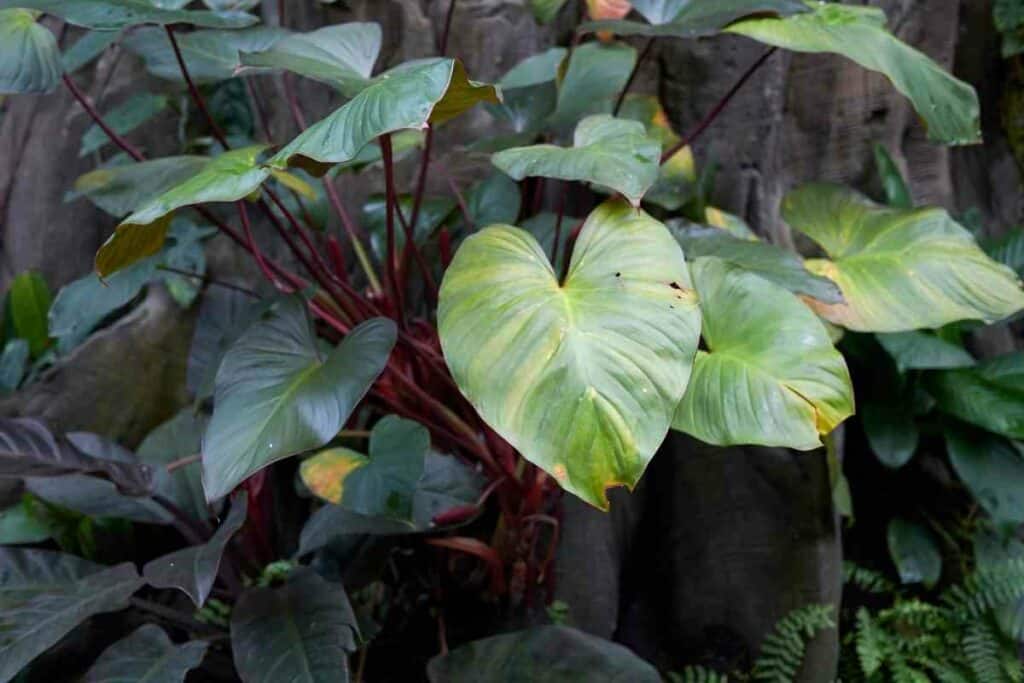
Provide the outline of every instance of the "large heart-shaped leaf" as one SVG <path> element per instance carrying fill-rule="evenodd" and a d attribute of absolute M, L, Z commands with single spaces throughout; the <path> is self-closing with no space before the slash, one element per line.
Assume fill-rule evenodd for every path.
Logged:
<path fill-rule="evenodd" d="M 188 595 L 197 607 L 201 607 L 206 601 L 212 589 L 219 570 L 222 557 L 229 542 L 245 523 L 247 511 L 247 500 L 244 492 L 233 499 L 229 514 L 211 538 L 202 545 L 188 547 L 150 561 L 143 567 L 143 575 L 147 583 L 158 588 L 178 588 Z"/>
<path fill-rule="evenodd" d="M 380 52 L 382 37 L 380 26 L 375 23 L 358 23 L 354 22 L 324 27 L 308 33 L 293 34 L 278 41 L 267 50 L 245 49 L 241 55 L 241 64 L 245 67 L 284 69 L 331 85 L 347 97 L 353 97 L 370 84 L 373 67 Z"/>
<path fill-rule="evenodd" d="M 381 135 L 405 129 L 420 129 L 428 125 L 443 123 L 481 102 L 500 102 L 495 87 L 470 81 L 461 62 L 446 57 L 409 62 L 382 74 L 350 101 L 324 119 L 311 126 L 275 155 L 268 163 L 278 168 L 297 164 L 321 176 L 330 165 L 350 161 L 370 142 Z"/>
<path fill-rule="evenodd" d="M 601 681 L 609 683 L 659 683 L 663 679 L 655 668 L 623 646 L 566 626 L 545 625 L 474 641 L 431 660 L 427 668 L 430 683 L 476 683 L 480 681 L 528 681 L 532 683 L 564 683 L 570 681 Z"/>
<path fill-rule="evenodd" d="M 928 390 L 935 399 L 939 410 L 990 431 L 1015 439 L 1024 439 L 1024 352 L 1017 352 L 982 362 L 977 367 L 929 373 L 927 380 Z"/>
<path fill-rule="evenodd" d="M 674 418 L 673 427 L 714 445 L 753 444 L 788 447 L 805 450 L 821 446 L 820 434 L 827 434 L 853 412 L 853 393 L 847 366 L 818 319 L 793 294 L 770 282 L 714 258 L 706 257 L 695 260 L 690 268 L 701 304 L 703 319 L 702 335 L 709 350 L 698 351 L 691 380 Z"/>
<path fill-rule="evenodd" d="M 633 0 L 632 5 L 649 23 L 626 20 L 611 20 L 588 22 L 581 26 L 581 30 L 609 32 L 621 35 L 640 35 L 658 37 L 696 38 L 715 34 L 739 19 L 753 15 L 774 15 L 783 16 L 807 11 L 806 5 L 799 0 L 716 0 L 712 2 L 697 0 Z"/>
<path fill-rule="evenodd" d="M 74 186 L 76 195 L 84 196 L 105 212 L 119 218 L 133 211 L 152 198 L 163 194 L 197 174 L 209 164 L 208 158 L 200 156 L 176 156 L 135 163 L 103 167 L 85 174 L 77 179 Z"/>
<path fill-rule="evenodd" d="M 9 681 L 32 660 L 52 647 L 79 624 L 95 614 L 127 608 L 131 595 L 143 584 L 134 567 L 128 563 L 109 568 L 89 562 L 74 556 L 49 551 L 0 547 L 0 683 Z"/>
<path fill-rule="evenodd" d="M 276 27 L 260 26 L 242 30 L 202 30 L 180 34 L 175 38 L 191 78 L 198 83 L 213 83 L 231 78 L 241 65 L 240 52 L 264 50 L 272 46 L 280 39 L 288 35 L 287 31 Z M 148 71 L 160 78 L 183 83 L 184 78 L 172 45 L 163 30 L 158 28 L 144 28 L 135 30 L 126 36 L 122 44 L 128 51 L 142 58 Z"/>
<path fill-rule="evenodd" d="M 937 208 L 903 210 L 879 207 L 866 198 L 846 188 L 825 184 L 810 184 L 788 193 L 783 202 L 784 220 L 819 243 L 830 258 L 806 261 L 807 268 L 838 283 L 846 303 L 830 304 L 807 302 L 825 319 L 856 331 L 896 332 L 922 328 L 935 328 L 962 319 L 998 320 L 1024 308 L 1024 295 L 1013 271 L 985 256 L 968 231 L 956 223 L 945 211 Z"/>
<path fill-rule="evenodd" d="M 35 12 L 19 9 L 0 10 L 0 94 L 41 93 L 52 91 L 60 81 L 62 71 L 59 48 L 52 32 L 36 22 Z"/>
<path fill-rule="evenodd" d="M 658 178 L 661 146 L 659 141 L 647 136 L 644 125 L 638 122 L 618 119 L 608 115 L 594 115 L 584 119 L 576 126 L 572 148 L 564 148 L 548 144 L 512 148 L 499 152 L 492 157 L 493 164 L 516 180 L 534 176 L 589 182 L 613 189 L 627 198 L 634 206 L 638 206 L 642 197 Z"/>
<path fill-rule="evenodd" d="M 945 429 L 947 448 L 951 464 L 959 477 L 979 503 L 997 524 L 1006 524 L 1014 526 L 1024 523 L 1024 454 L 1003 438 L 978 430 L 952 426 Z"/>
<path fill-rule="evenodd" d="M 690 261 L 703 257 L 715 257 L 744 270 L 752 272 L 793 292 L 805 295 L 826 303 L 840 303 L 843 299 L 837 285 L 829 279 L 814 274 L 805 269 L 802 261 L 795 253 L 774 245 L 755 239 L 741 239 L 720 228 L 703 227 L 678 219 L 667 223 Z"/>
<path fill-rule="evenodd" d="M 359 514 L 407 519 L 412 517 L 413 496 L 424 469 L 425 458 L 430 446 L 429 432 L 420 424 L 394 416 L 387 416 L 375 425 L 370 437 L 369 457 L 347 448 L 333 448 L 319 453 L 303 463 L 300 470 L 303 481 L 318 496 Z"/>
<path fill-rule="evenodd" d="M 840 54 L 869 69 L 886 75 L 897 90 L 909 98 L 915 109 L 927 124 L 929 137 L 938 142 L 960 145 L 981 142 L 980 107 L 977 94 L 972 86 L 955 78 L 928 57 L 897 39 L 886 30 L 886 18 L 883 11 L 875 7 L 864 7 L 822 2 L 806 2 L 812 11 L 782 18 L 764 17 L 745 19 L 728 27 L 727 31 L 749 37 L 764 43 L 795 51 L 816 53 L 825 52 Z"/>
<path fill-rule="evenodd" d="M 201 303 L 189 353 L 186 382 L 189 390 L 198 402 L 213 396 L 216 375 L 224 355 L 251 325 L 259 320 L 273 304 L 273 300 L 256 299 L 246 293 L 231 289 L 214 287 L 206 291 Z"/>
<path fill-rule="evenodd" d="M 563 76 L 559 81 L 556 109 L 550 119 L 554 125 L 567 128 L 572 126 L 588 114 L 607 113 L 612 110 L 614 100 L 623 89 L 636 63 L 637 55 L 635 48 L 620 43 L 604 44 L 599 42 L 591 42 L 577 47 L 573 51 Z"/>
<path fill-rule="evenodd" d="M 176 10 L 162 9 L 145 0 L 0 0 L 0 9 L 17 8 L 36 10 L 57 16 L 74 25 L 92 29 L 111 31 L 139 24 L 157 24 L 161 25 L 184 24 L 214 28 L 241 28 L 258 22 L 255 16 L 239 12 L 221 13 L 199 10 Z"/>
<path fill-rule="evenodd" d="M 112 110 L 104 116 L 105 123 L 117 133 L 123 135 L 132 131 L 162 111 L 167 107 L 168 100 L 166 96 L 144 92 L 136 95 Z M 82 138 L 79 156 L 83 157 L 104 147 L 110 140 L 105 132 L 97 124 L 93 124 L 86 132 Z"/>
<path fill-rule="evenodd" d="M 95 264 L 97 273 L 103 277 L 158 252 L 163 247 L 172 212 L 182 207 L 211 202 L 232 202 L 248 197 L 269 177 L 271 170 L 256 162 L 265 146 L 257 145 L 226 152 L 206 163 L 203 168 L 183 182 L 154 198 L 126 218 L 117 227 L 114 234 L 102 245 L 96 256 Z"/>
<path fill-rule="evenodd" d="M 146 624 L 104 650 L 85 675 L 84 683 L 113 683 L 130 681 L 152 683 L 182 683 L 189 671 L 199 666 L 207 650 L 208 641 L 192 641 L 176 646 L 161 628 L 153 624 Z"/>
<path fill-rule="evenodd" d="M 438 317 L 443 353 L 458 385 L 484 419 L 529 460 L 553 475 L 564 488 L 597 507 L 607 508 L 606 488 L 617 485 L 634 486 L 663 438 L 690 376 L 699 330 L 699 310 L 680 248 L 662 223 L 620 201 L 603 204 L 592 213 L 580 232 L 564 283 L 560 284 L 547 257 L 531 234 L 510 226 L 491 226 L 466 238 L 448 269 L 441 288 Z"/>
<path fill-rule="evenodd" d="M 283 299 L 262 322 L 256 324 L 226 353 L 217 374 L 214 412 L 203 441 L 203 482 L 209 502 L 223 497 L 244 479 L 277 460 L 322 446 L 337 434 L 361 399 L 384 369 L 397 335 L 393 321 L 381 318 L 371 319 L 352 330 L 324 359 L 318 348 L 305 302 L 299 294 Z"/>
<path fill-rule="evenodd" d="M 355 650 L 358 633 L 357 622 L 342 584 L 327 581 L 308 568 L 299 568 L 290 575 L 286 584 L 279 588 L 254 588 L 243 593 L 231 614 L 231 643 L 236 669 L 243 683 L 276 683 L 280 681 L 295 683 L 349 683 L 347 655 Z"/>

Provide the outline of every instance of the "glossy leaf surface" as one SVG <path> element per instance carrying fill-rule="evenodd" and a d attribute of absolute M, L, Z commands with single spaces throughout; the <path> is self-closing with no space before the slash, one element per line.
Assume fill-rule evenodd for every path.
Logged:
<path fill-rule="evenodd" d="M 241 65 L 240 52 L 265 50 L 288 34 L 281 28 L 260 26 L 241 30 L 202 30 L 176 35 L 176 40 L 190 75 L 195 83 L 213 83 L 231 78 Z M 143 28 L 131 32 L 121 42 L 128 51 L 142 58 L 148 71 L 160 78 L 181 83 L 185 82 L 172 45 L 161 28 Z"/>
<path fill-rule="evenodd" d="M 37 23 L 35 13 L 21 9 L 0 9 L 0 94 L 44 93 L 52 91 L 59 83 L 62 71 L 59 48 L 52 32 L 47 28 Z"/>
<path fill-rule="evenodd" d="M 964 421 L 1012 439 L 1024 439 L 1024 352 L 1016 352 L 981 362 L 974 368 L 950 370 L 928 373 L 926 385 L 940 411 L 955 416 Z"/>
<path fill-rule="evenodd" d="M 582 26 L 582 30 L 593 31 L 605 31 L 625 36 L 630 35 L 687 38 L 696 38 L 715 34 L 739 19 L 752 15 L 787 15 L 807 11 L 806 5 L 798 0 L 718 0 L 707 2 L 684 0 L 633 0 L 632 5 L 649 23 L 626 20 L 613 20 L 589 22 Z"/>
<path fill-rule="evenodd" d="M 145 0 L 0 0 L 0 10 L 13 7 L 36 10 L 57 16 L 74 25 L 92 29 L 111 31 L 139 24 L 153 24 L 168 25 L 181 23 L 213 28 L 241 28 L 258 22 L 256 17 L 245 13 L 218 13 L 202 10 L 176 10 L 162 9 Z"/>

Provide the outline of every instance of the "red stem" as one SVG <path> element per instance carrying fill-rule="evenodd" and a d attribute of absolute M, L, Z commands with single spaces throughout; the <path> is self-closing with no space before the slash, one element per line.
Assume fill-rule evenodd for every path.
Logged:
<path fill-rule="evenodd" d="M 277 279 L 264 258 L 255 241 L 244 200 L 236 202 L 238 212 L 245 234 L 249 249 L 261 271 L 269 282 L 278 288 L 278 283 Z"/>
<path fill-rule="evenodd" d="M 207 121 L 215 138 L 226 149 L 230 149 L 225 135 L 209 111 L 187 68 L 171 25 L 164 25 L 165 31 L 170 41 L 181 72 L 185 80 L 193 100 Z"/>
<path fill-rule="evenodd" d="M 393 152 L 390 134 L 385 134 L 380 137 L 380 144 L 385 173 L 386 197 L 386 267 L 392 299 L 395 305 L 400 325 L 404 329 L 404 312 L 403 293 L 399 283 L 396 267 L 397 257 L 395 239 L 394 212 L 397 203 L 393 173 Z"/>
<path fill-rule="evenodd" d="M 425 540 L 427 544 L 461 552 L 475 556 L 485 562 L 491 577 L 491 587 L 493 592 L 499 595 L 504 593 L 506 584 L 503 563 L 495 550 L 478 539 L 466 537 L 451 537 L 449 538 L 433 538 Z"/>
<path fill-rule="evenodd" d="M 81 91 L 68 74 L 64 73 L 61 78 L 74 97 L 93 120 L 113 142 L 137 162 L 145 161 L 144 155 L 108 125 L 85 94 Z"/>
<path fill-rule="evenodd" d="M 441 56 L 445 56 L 447 52 L 448 42 L 457 0 L 451 0 L 447 12 L 444 27 L 439 46 L 439 53 Z"/>
<path fill-rule="evenodd" d="M 617 98 L 612 111 L 612 116 L 617 116 L 626 96 L 632 85 L 639 71 L 640 67 L 652 49 L 654 42 L 654 37 L 650 37 L 646 42 L 635 63 L 623 88 L 620 92 Z"/>

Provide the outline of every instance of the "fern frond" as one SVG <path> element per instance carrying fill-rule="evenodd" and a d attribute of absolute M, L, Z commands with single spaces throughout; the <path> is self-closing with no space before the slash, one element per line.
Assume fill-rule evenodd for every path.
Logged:
<path fill-rule="evenodd" d="M 895 592 L 896 586 L 891 580 L 881 573 L 846 561 L 843 565 L 843 578 L 844 584 L 851 585 L 866 593 L 879 594 L 887 594 Z"/>
<path fill-rule="evenodd" d="M 904 661 L 898 660 L 892 664 L 892 679 L 893 683 L 932 683 L 930 678 L 924 673 L 914 668 Z"/>
<path fill-rule="evenodd" d="M 962 584 L 950 588 L 943 597 L 944 602 L 961 618 L 977 617 L 990 610 L 1024 597 L 1024 558 L 1016 558 L 1003 563 L 977 571 L 965 579 Z"/>
<path fill-rule="evenodd" d="M 997 683 L 1009 680 L 1003 670 L 1000 644 L 998 635 L 991 626 L 980 619 L 967 626 L 962 645 L 965 658 L 977 680 L 986 683 Z"/>
<path fill-rule="evenodd" d="M 803 661 L 806 645 L 818 632 L 835 627 L 832 605 L 813 604 L 792 611 L 780 620 L 762 642 L 761 652 L 752 671 L 754 680 L 775 683 L 789 683 L 794 680 Z"/>
<path fill-rule="evenodd" d="M 886 634 L 878 628 L 867 609 L 862 607 L 858 611 L 856 616 L 855 647 L 862 674 L 867 677 L 873 676 L 881 667 L 885 658 L 885 644 Z"/>
<path fill-rule="evenodd" d="M 688 666 L 680 672 L 672 672 L 668 674 L 669 683 L 728 683 L 727 676 L 710 669 L 700 666 Z"/>

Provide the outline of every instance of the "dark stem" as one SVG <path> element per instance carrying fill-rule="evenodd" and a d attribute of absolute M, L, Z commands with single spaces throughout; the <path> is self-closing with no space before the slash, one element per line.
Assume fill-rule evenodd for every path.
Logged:
<path fill-rule="evenodd" d="M 256 111 L 258 119 L 265 141 L 269 144 L 273 144 L 270 125 L 265 111 L 255 91 L 255 87 L 251 78 L 245 77 L 242 80 L 245 86 L 250 102 L 250 109 Z"/>
<path fill-rule="evenodd" d="M 447 12 L 444 27 L 439 46 L 439 52 L 441 56 L 446 56 L 449 36 L 457 0 L 451 0 Z"/>
<path fill-rule="evenodd" d="M 237 210 L 241 221 L 249 249 L 255 260 L 260 270 L 266 278 L 275 288 L 279 286 L 277 278 L 265 260 L 255 241 L 244 200 L 236 202 Z"/>
<path fill-rule="evenodd" d="M 195 520 L 174 503 L 161 495 L 153 495 L 152 500 L 165 509 L 174 519 L 174 525 L 182 535 L 190 544 L 199 545 L 205 543 L 210 532 L 206 525 Z"/>
<path fill-rule="evenodd" d="M 661 160 L 662 165 L 683 148 L 692 142 L 704 132 L 716 119 L 745 84 L 762 65 L 776 52 L 777 48 L 772 47 L 763 54 L 757 61 L 752 64 L 708 114 L 675 145 L 663 153 Z"/>
<path fill-rule="evenodd" d="M 157 269 L 186 277 L 190 277 L 207 284 L 233 290 L 247 295 L 254 298 L 260 298 L 260 295 L 255 291 L 246 287 L 223 281 L 210 276 L 186 270 L 164 265 L 158 265 Z"/>
<path fill-rule="evenodd" d="M 626 96 L 630 89 L 639 71 L 641 65 L 649 54 L 653 46 L 655 39 L 652 37 L 647 40 L 636 61 L 623 88 L 619 94 L 612 110 L 612 115 L 617 116 Z"/>
<path fill-rule="evenodd" d="M 169 473 L 188 465 L 200 462 L 201 458 L 201 454 L 195 454 L 176 459 L 170 462 L 165 465 L 165 470 Z"/>
<path fill-rule="evenodd" d="M 165 25 L 165 31 L 170 41 L 179 67 L 193 100 L 207 121 L 215 138 L 226 149 L 231 149 L 223 132 L 209 111 L 188 70 L 171 26 Z"/>
<path fill-rule="evenodd" d="M 68 74 L 64 74 L 61 78 L 74 97 L 93 120 L 113 142 L 137 162 L 146 160 L 144 155 L 108 125 L 85 94 L 81 91 Z"/>
<path fill-rule="evenodd" d="M 554 230 L 554 237 L 552 246 L 550 259 L 553 266 L 556 264 L 557 260 L 558 247 L 560 238 L 562 225 L 564 214 L 564 210 L 567 191 L 565 182 L 563 182 L 559 196 L 556 222 Z"/>
<path fill-rule="evenodd" d="M 394 183 L 393 170 L 393 152 L 390 134 L 385 134 L 380 137 L 380 144 L 385 172 L 386 198 L 386 268 L 393 301 L 400 324 L 404 319 L 402 292 L 399 283 L 396 268 L 396 255 L 394 213 L 397 202 Z"/>

